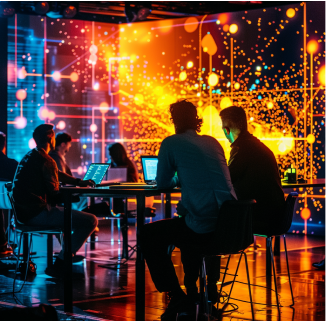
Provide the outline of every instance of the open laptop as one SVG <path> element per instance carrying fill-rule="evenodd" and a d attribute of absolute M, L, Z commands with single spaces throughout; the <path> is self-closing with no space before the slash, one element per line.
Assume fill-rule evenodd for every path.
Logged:
<path fill-rule="evenodd" d="M 128 182 L 117 185 L 112 186 L 111 188 L 122 188 L 143 189 L 149 189 L 156 188 L 156 175 L 157 171 L 158 157 L 156 156 L 141 156 L 141 161 L 144 177 L 145 184 L 143 183 L 132 183 Z"/>
<path fill-rule="evenodd" d="M 107 186 L 111 184 L 109 183 L 102 183 L 103 178 L 110 166 L 110 164 L 106 163 L 92 163 L 89 167 L 83 179 L 84 180 L 92 180 L 94 181 L 96 185 L 95 184 L 96 187 L 101 186 Z"/>

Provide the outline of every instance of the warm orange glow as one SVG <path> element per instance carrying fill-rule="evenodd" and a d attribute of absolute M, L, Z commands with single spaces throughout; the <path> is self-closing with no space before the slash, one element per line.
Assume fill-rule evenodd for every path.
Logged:
<path fill-rule="evenodd" d="M 208 82 L 210 86 L 214 86 L 217 85 L 218 81 L 218 77 L 217 74 L 213 73 L 211 73 L 208 79 Z"/>
<path fill-rule="evenodd" d="M 267 107 L 268 109 L 272 109 L 274 106 L 273 102 L 272 101 L 268 101 L 270 102 L 267 102 Z"/>
<path fill-rule="evenodd" d="M 220 104 L 220 108 L 223 109 L 224 109 L 233 105 L 232 100 L 228 97 L 223 97 L 221 100 Z"/>
<path fill-rule="evenodd" d="M 104 114 L 105 113 L 109 110 L 109 107 L 107 102 L 102 102 L 99 107 L 100 111 L 100 112 Z"/>
<path fill-rule="evenodd" d="M 240 83 L 236 82 L 234 85 L 234 89 L 238 90 L 240 87 Z"/>
<path fill-rule="evenodd" d="M 16 96 L 17 99 L 22 101 L 23 100 L 27 97 L 27 92 L 23 89 L 19 89 L 18 91 L 17 89 Z"/>
<path fill-rule="evenodd" d="M 224 13 L 223 13 L 218 16 L 218 20 L 219 20 L 221 24 L 225 24 L 226 23 L 228 19 L 228 15 Z"/>
<path fill-rule="evenodd" d="M 144 102 L 144 98 L 142 94 L 137 93 L 134 98 L 134 100 L 135 104 L 139 106 L 143 104 Z"/>
<path fill-rule="evenodd" d="M 194 62 L 190 61 L 187 63 L 187 67 L 188 69 L 193 67 L 193 63 Z"/>
<path fill-rule="evenodd" d="M 309 144 L 313 144 L 315 141 L 315 136 L 313 134 L 309 134 L 307 137 L 307 141 Z"/>
<path fill-rule="evenodd" d="M 73 82 L 77 82 L 79 77 L 77 72 L 72 72 L 70 75 L 70 80 Z"/>
<path fill-rule="evenodd" d="M 301 211 L 301 215 L 302 219 L 307 220 L 310 218 L 311 214 L 311 212 L 309 208 L 303 208 Z"/>
<path fill-rule="evenodd" d="M 196 30 L 198 26 L 198 22 L 197 18 L 193 17 L 189 17 L 185 22 L 184 29 L 185 27 L 185 29 L 188 33 L 192 33 L 192 32 L 196 31 Z"/>
<path fill-rule="evenodd" d="M 325 86 L 325 65 L 323 66 L 319 69 L 318 75 L 318 79 L 321 85 L 324 86 Z"/>
<path fill-rule="evenodd" d="M 317 41 L 313 40 L 312 40 L 308 42 L 307 47 L 307 51 L 310 55 L 311 54 L 315 53 L 318 49 L 318 45 Z"/>
<path fill-rule="evenodd" d="M 52 75 L 53 80 L 56 81 L 60 81 L 61 79 L 61 73 L 59 71 L 55 71 Z"/>
<path fill-rule="evenodd" d="M 187 73 L 184 71 L 182 71 L 179 75 L 179 80 L 182 81 L 183 81 L 187 79 Z"/>
<path fill-rule="evenodd" d="M 293 8 L 289 8 L 286 12 L 287 17 L 292 18 L 294 17 L 296 12 L 295 11 Z"/>
<path fill-rule="evenodd" d="M 223 27 L 223 31 L 226 32 L 230 31 L 229 30 L 229 25 L 227 24 L 226 23 Z"/>
<path fill-rule="evenodd" d="M 235 34 L 238 30 L 238 26 L 235 24 L 231 24 L 229 28 L 229 32 L 233 34 Z"/>
<path fill-rule="evenodd" d="M 207 48 L 207 52 L 209 55 L 213 55 L 217 52 L 217 48 L 218 49 L 214 39 L 211 34 L 206 34 L 203 38 L 201 44 L 205 52 L 205 47 Z"/>
<path fill-rule="evenodd" d="M 92 133 L 97 131 L 97 125 L 95 124 L 91 124 L 90 126 L 90 130 Z"/>

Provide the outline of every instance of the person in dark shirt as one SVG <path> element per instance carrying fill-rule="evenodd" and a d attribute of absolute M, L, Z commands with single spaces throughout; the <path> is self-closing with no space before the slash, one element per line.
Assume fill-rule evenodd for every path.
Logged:
<path fill-rule="evenodd" d="M 33 137 L 36 143 L 37 147 L 26 154 L 23 158 L 18 166 L 14 179 L 12 193 L 18 221 L 30 226 L 64 229 L 64 212 L 63 208 L 55 206 L 59 199 L 59 181 L 63 183 L 77 185 L 83 187 L 95 185 L 90 181 L 85 181 L 73 177 L 58 170 L 56 163 L 48 154 L 55 146 L 55 136 L 52 124 L 41 124 L 33 131 Z M 72 210 L 72 254 L 74 255 L 82 245 L 87 238 L 95 229 L 97 225 L 97 219 L 94 215 Z M 54 264 L 53 268 L 47 268 L 46 273 L 52 276 L 61 276 L 63 269 L 63 250 L 61 250 Z"/>
<path fill-rule="evenodd" d="M 248 132 L 247 127 L 247 121 L 245 111 L 240 107 L 232 106 L 221 110 L 220 115 L 222 122 L 222 128 L 226 137 L 231 144 L 231 149 L 230 158 L 228 164 L 232 182 L 237 196 L 239 200 L 251 199 L 255 199 L 257 203 L 254 208 L 253 221 L 253 232 L 259 234 L 273 234 L 281 220 L 284 213 L 285 200 L 277 163 L 274 155 L 272 151 L 258 139 Z"/>
<path fill-rule="evenodd" d="M 18 163 L 16 160 L 8 158 L 6 155 L 6 135 L 2 132 L 0 132 L 0 181 L 12 181 L 14 177 Z M 13 251 L 11 247 L 8 244 L 5 233 L 4 214 L 4 210 L 1 210 L 0 225 L 0 256 L 10 255 Z"/>
<path fill-rule="evenodd" d="M 55 149 L 49 152 L 49 156 L 50 156 L 54 159 L 57 164 L 58 168 L 61 172 L 67 173 L 68 175 L 73 176 L 70 168 L 67 164 L 65 158 L 66 155 L 71 147 L 71 143 L 72 139 L 70 135 L 67 133 L 58 133 L 55 138 L 56 142 L 55 147 Z"/>

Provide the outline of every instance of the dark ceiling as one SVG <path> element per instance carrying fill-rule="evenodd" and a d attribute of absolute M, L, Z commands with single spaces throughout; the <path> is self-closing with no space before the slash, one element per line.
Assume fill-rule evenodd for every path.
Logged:
<path fill-rule="evenodd" d="M 246 10 L 297 3 L 300 3 L 297 1 L 93 1 L 60 1 L 58 2 L 69 4 L 69 3 L 78 4 L 79 8 L 75 19 L 90 20 L 115 23 L 122 23 L 131 22 L 131 18 L 127 19 L 125 12 L 125 6 L 129 7 L 129 11 L 135 13 L 141 8 L 150 8 L 151 12 L 145 20 L 152 20 L 178 18 L 189 16 L 197 16 L 216 13 Z M 135 18 L 133 22 L 144 21 Z"/>

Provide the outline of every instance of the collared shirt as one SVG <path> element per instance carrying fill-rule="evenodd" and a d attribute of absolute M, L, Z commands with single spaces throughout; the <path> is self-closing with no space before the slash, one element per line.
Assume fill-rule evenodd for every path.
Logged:
<path fill-rule="evenodd" d="M 237 198 L 233 188 L 223 149 L 217 140 L 211 136 L 199 135 L 193 130 L 189 130 L 184 133 L 173 135 L 163 140 L 159 153 L 158 158 L 157 178 L 156 179 L 158 188 L 172 188 L 179 184 L 182 188 L 182 204 L 188 212 L 185 218 L 188 227 L 197 233 L 208 233 L 215 230 L 219 209 L 224 201 Z M 174 176 L 177 171 L 177 177 Z"/>
<path fill-rule="evenodd" d="M 46 153 L 44 149 L 35 148 L 27 153 L 23 158 L 19 164 L 14 179 L 14 183 L 12 192 L 18 220 L 24 223 L 28 222 L 31 218 L 35 217 L 53 201 L 59 190 L 58 168 L 54 160 Z"/>
<path fill-rule="evenodd" d="M 278 214 L 282 213 L 282 209 L 285 203 L 278 167 L 275 157 L 272 151 L 258 139 L 247 131 L 240 134 L 236 140 L 231 144 L 231 148 L 230 158 L 228 164 L 233 185 L 236 193 L 239 200 L 254 199 L 257 201 L 254 212 L 254 221 L 277 222 L 276 218 Z"/>
<path fill-rule="evenodd" d="M 8 158 L 7 156 L 0 151 L 0 180 L 5 180 L 12 181 L 14 177 L 18 163 L 16 160 Z"/>
<path fill-rule="evenodd" d="M 70 168 L 66 163 L 65 157 L 64 157 L 57 152 L 59 151 L 54 150 L 49 152 L 49 156 L 51 156 L 57 164 L 58 170 L 71 176 L 73 176 Z"/>

